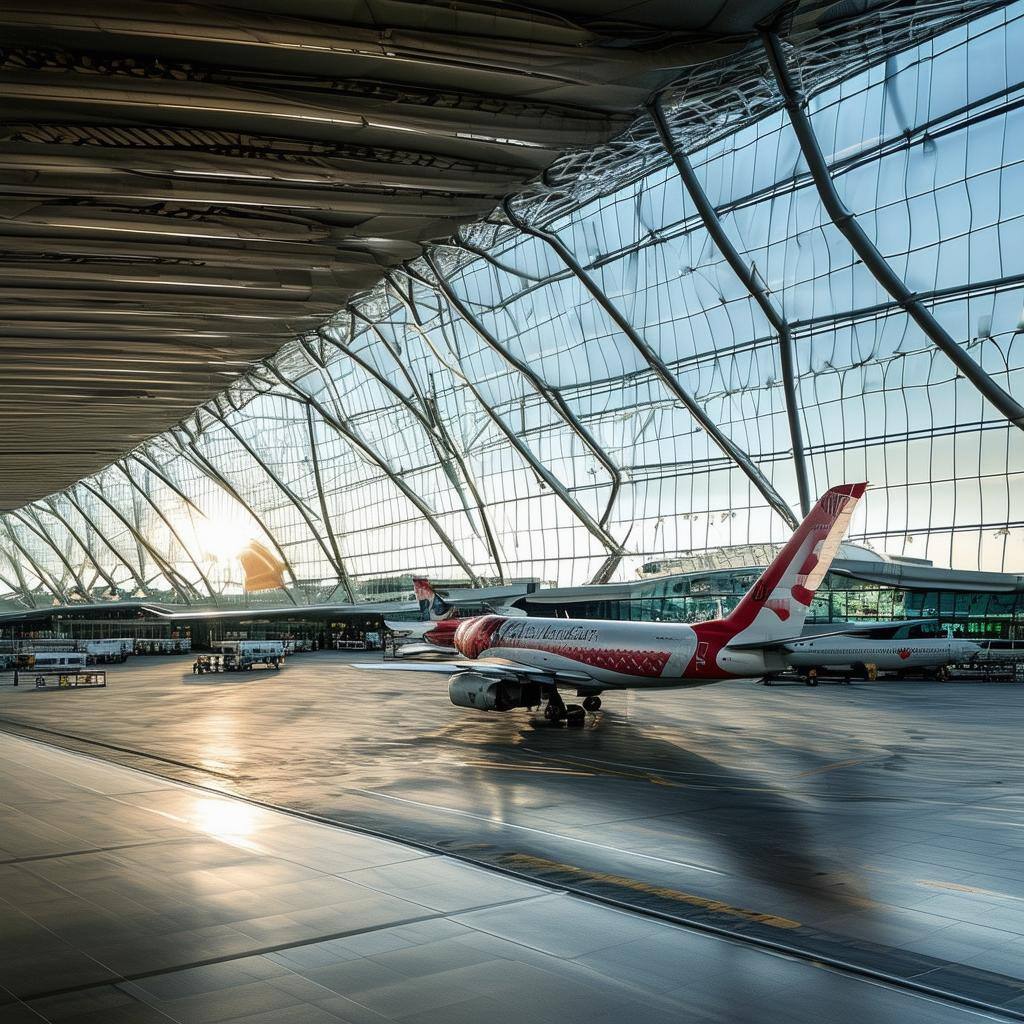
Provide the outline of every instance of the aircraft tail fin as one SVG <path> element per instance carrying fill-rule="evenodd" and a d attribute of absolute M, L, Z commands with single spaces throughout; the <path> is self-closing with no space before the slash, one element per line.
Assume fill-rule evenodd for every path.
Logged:
<path fill-rule="evenodd" d="M 429 580 L 425 577 L 413 577 L 414 592 L 419 604 L 421 618 L 436 621 L 448 618 L 453 614 L 454 609 L 435 592 Z"/>
<path fill-rule="evenodd" d="M 840 484 L 825 492 L 757 582 L 724 621 L 736 628 L 735 641 L 773 641 L 800 633 L 812 600 L 835 556 L 848 528 L 854 509 L 866 490 L 867 483 Z"/>

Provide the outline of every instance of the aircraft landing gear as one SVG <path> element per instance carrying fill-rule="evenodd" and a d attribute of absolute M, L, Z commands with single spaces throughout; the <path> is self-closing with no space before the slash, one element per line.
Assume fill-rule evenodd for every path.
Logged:
<path fill-rule="evenodd" d="M 544 717 L 553 724 L 557 724 L 567 717 L 567 709 L 556 686 L 549 686 L 547 695 L 548 700 L 544 710 Z"/>
<path fill-rule="evenodd" d="M 584 698 L 582 705 L 583 709 L 587 712 L 594 713 L 601 709 L 602 703 L 601 698 L 596 695 L 591 695 Z"/>
<path fill-rule="evenodd" d="M 574 704 L 566 706 L 566 723 L 568 727 L 581 727 L 585 724 L 586 712 L 582 706 Z"/>
<path fill-rule="evenodd" d="M 548 691 L 548 701 L 544 711 L 544 718 L 556 726 L 564 721 L 568 727 L 582 727 L 585 721 L 586 712 L 582 706 L 575 704 L 566 706 L 556 686 L 549 686 Z"/>
<path fill-rule="evenodd" d="M 813 668 L 808 670 L 808 671 L 804 678 L 805 685 L 810 686 L 818 686 L 818 670 Z"/>

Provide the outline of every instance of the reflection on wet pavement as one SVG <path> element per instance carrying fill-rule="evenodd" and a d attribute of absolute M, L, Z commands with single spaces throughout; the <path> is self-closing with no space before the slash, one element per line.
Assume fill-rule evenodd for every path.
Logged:
<path fill-rule="evenodd" d="M 282 673 L 191 687 L 184 660 L 137 659 L 111 673 L 108 691 L 57 695 L 0 692 L 0 717 L 110 744 L 92 752 L 176 777 L 375 830 L 713 925 L 775 935 L 834 956 L 838 936 L 850 955 L 887 960 L 906 974 L 948 979 L 951 964 L 963 974 L 950 983 L 969 987 L 971 970 L 1024 978 L 1024 773 L 1016 753 L 1024 712 L 1024 692 L 1012 686 L 904 684 L 872 687 L 766 688 L 737 682 L 693 691 L 610 694 L 584 730 L 552 729 L 526 712 L 479 716 L 448 704 L 443 677 L 361 672 L 356 656 L 324 654 L 294 657 Z"/>

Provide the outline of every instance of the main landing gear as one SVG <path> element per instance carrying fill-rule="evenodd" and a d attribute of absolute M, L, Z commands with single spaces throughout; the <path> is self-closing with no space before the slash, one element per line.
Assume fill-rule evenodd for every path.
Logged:
<path fill-rule="evenodd" d="M 589 695 L 583 701 L 582 705 L 576 704 L 565 704 L 556 686 L 550 686 L 547 692 L 548 700 L 544 710 L 545 719 L 556 725 L 564 721 L 567 726 L 578 728 L 584 725 L 587 712 L 595 713 L 601 706 L 601 699 L 596 695 Z"/>

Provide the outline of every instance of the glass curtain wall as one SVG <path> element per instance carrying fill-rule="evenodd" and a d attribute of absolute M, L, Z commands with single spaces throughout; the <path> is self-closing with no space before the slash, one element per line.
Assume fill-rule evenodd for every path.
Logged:
<path fill-rule="evenodd" d="M 358 601 L 368 580 L 415 571 L 488 583 L 529 577 L 564 585 L 629 578 L 642 563 L 689 551 L 783 540 L 816 496 L 833 483 L 865 479 L 872 484 L 850 534 L 882 551 L 967 569 L 1024 570 L 1024 438 L 1010 408 L 1024 393 L 1024 117 L 1024 6 L 926 3 L 900 18 L 870 16 L 804 37 L 794 29 L 779 44 L 786 76 L 769 62 L 770 38 L 724 67 L 698 68 L 665 95 L 614 146 L 565 158 L 531 190 L 397 270 L 313 336 L 297 339 L 214 402 L 101 472 L 48 499 L 0 515 L 0 594 L 29 605 L 135 596 L 191 603 Z M 816 147 L 838 201 L 911 297 L 898 293 L 851 241 L 813 168 Z M 785 107 L 787 80 L 798 96 L 799 117 Z M 953 356 L 934 340 L 937 331 L 953 339 Z M 256 556 L 270 581 L 254 586 Z M 1007 401 L 985 394 L 985 380 Z"/>

